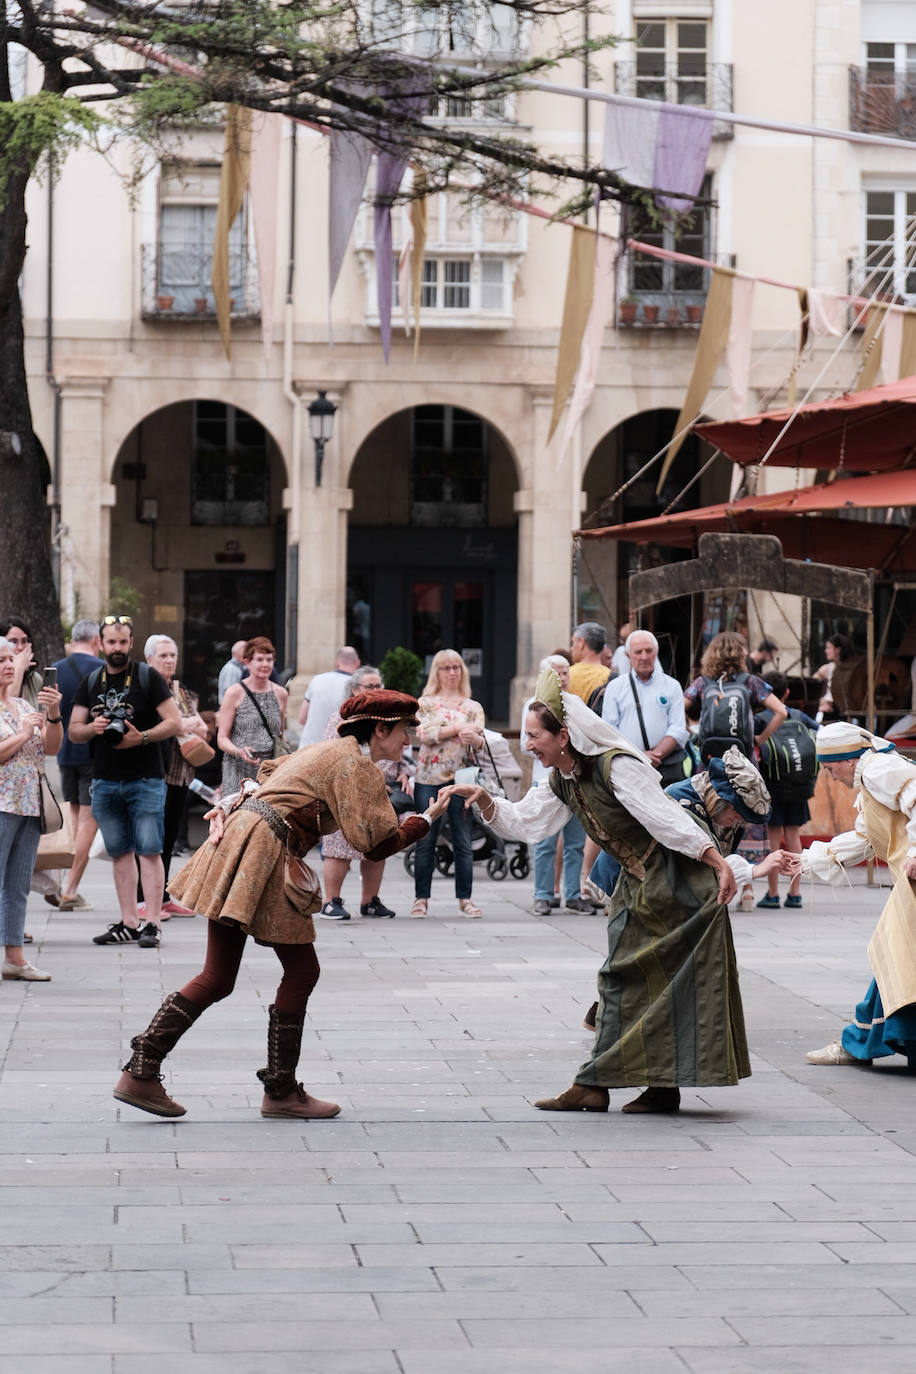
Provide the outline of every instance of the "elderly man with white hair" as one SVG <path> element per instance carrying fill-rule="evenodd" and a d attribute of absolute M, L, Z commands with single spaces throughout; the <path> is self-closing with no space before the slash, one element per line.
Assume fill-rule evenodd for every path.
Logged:
<path fill-rule="evenodd" d="M 676 679 L 665 673 L 658 662 L 658 641 L 650 631 L 638 629 L 629 633 L 625 646 L 630 670 L 610 683 L 605 692 L 602 711 L 602 718 L 621 732 L 628 741 L 644 752 L 653 766 L 661 773 L 663 784 L 667 785 L 684 778 L 684 750 L 688 737 L 682 688 Z"/>
<path fill-rule="evenodd" d="M 577 818 L 572 815 L 561 831 L 536 842 L 533 847 L 534 857 L 534 899 L 532 911 L 535 916 L 546 916 L 561 903 L 554 891 L 554 879 L 558 838 L 562 837 L 562 872 L 563 896 L 567 909 L 591 914 L 594 904 L 580 892 L 585 840 L 585 831 Z M 521 715 L 520 743 L 522 750 L 533 758 L 532 787 L 536 788 L 549 771 L 528 749 L 525 724 L 533 697 L 524 703 Z M 563 690 L 568 690 L 570 665 L 563 655 L 553 654 L 542 660 L 538 668 L 539 675 L 550 667 L 557 673 Z"/>

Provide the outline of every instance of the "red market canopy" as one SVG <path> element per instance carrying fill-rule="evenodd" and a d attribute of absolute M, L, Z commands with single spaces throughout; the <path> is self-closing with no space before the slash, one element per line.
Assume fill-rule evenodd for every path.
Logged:
<path fill-rule="evenodd" d="M 848 567 L 869 568 L 896 574 L 916 569 L 916 540 L 911 539 L 915 526 L 842 518 L 839 512 L 872 508 L 900 508 L 916 505 L 916 469 L 837 481 L 830 484 L 742 498 L 737 501 L 604 528 L 578 531 L 581 539 L 612 539 L 640 544 L 653 543 L 692 548 L 705 530 L 777 535 L 787 557 Z"/>
<path fill-rule="evenodd" d="M 773 465 L 859 472 L 877 472 L 906 466 L 916 459 L 916 375 L 893 383 L 849 394 L 831 400 L 802 406 L 767 462 Z M 737 464 L 750 465 L 760 462 L 792 414 L 789 408 L 729 422 L 699 424 L 695 429 L 697 435 L 720 449 Z"/>

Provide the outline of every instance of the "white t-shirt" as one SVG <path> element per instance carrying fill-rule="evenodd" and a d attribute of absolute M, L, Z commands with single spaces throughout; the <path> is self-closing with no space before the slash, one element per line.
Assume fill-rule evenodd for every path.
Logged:
<path fill-rule="evenodd" d="M 308 715 L 300 737 L 299 748 L 323 740 L 326 725 L 332 714 L 338 711 L 345 697 L 351 674 L 341 670 L 334 670 L 329 672 L 318 674 L 313 678 L 304 697 L 309 703 Z"/>

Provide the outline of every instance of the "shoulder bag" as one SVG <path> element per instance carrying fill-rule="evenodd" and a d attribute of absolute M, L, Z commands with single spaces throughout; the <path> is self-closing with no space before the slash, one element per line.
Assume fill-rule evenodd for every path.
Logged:
<path fill-rule="evenodd" d="M 274 735 L 265 715 L 256 698 L 243 680 L 240 685 L 255 707 L 264 727 L 272 741 L 272 752 L 271 757 L 275 759 L 283 757 L 294 752 L 292 746 L 280 735 Z"/>
<path fill-rule="evenodd" d="M 63 826 L 63 814 L 47 778 L 43 768 L 39 766 L 39 818 L 41 834 L 51 834 L 60 830 Z"/>
<path fill-rule="evenodd" d="M 685 764 L 688 760 L 687 751 L 679 746 L 664 757 L 658 769 L 662 786 L 666 787 L 676 782 L 682 781 L 692 771 L 692 767 L 685 770 Z M 650 746 L 636 686 L 631 672 L 628 677 L 638 718 L 644 748 L 647 753 Z"/>

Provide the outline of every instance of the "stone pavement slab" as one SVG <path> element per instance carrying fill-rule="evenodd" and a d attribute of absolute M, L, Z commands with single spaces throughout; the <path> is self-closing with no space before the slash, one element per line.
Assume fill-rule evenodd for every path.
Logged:
<path fill-rule="evenodd" d="M 0 987 L 0 1374 L 423 1374 L 576 1374 L 599 1354 L 603 1374 L 857 1374 L 870 1362 L 887 1374 L 912 1374 L 916 1326 L 916 1082 L 897 1059 L 866 1069 L 812 1068 L 803 1052 L 834 1037 L 869 982 L 865 949 L 884 897 L 857 873 L 849 890 L 805 889 L 803 910 L 738 913 L 733 920 L 755 1074 L 736 1089 L 686 1090 L 680 1115 L 638 1120 L 618 1114 L 632 1093 L 614 1092 L 608 1116 L 538 1114 L 532 1099 L 567 1087 L 590 1045 L 581 1023 L 605 949 L 605 920 L 563 912 L 532 918 L 530 882 L 475 882 L 484 921 L 460 920 L 449 884 L 437 878 L 427 921 L 404 920 L 413 893 L 401 865 L 389 862 L 383 895 L 402 915 L 395 921 L 318 922 L 322 978 L 311 1004 L 299 1070 L 307 1085 L 343 1104 L 337 1121 L 263 1122 L 258 1114 L 267 1012 L 279 974 L 272 951 L 249 947 L 234 996 L 210 1010 L 166 1063 L 166 1084 L 189 1109 L 182 1121 L 157 1120 L 116 1104 L 109 1094 L 131 1034 L 142 1028 L 164 995 L 198 972 L 206 933 L 202 920 L 170 921 L 159 951 L 93 947 L 90 938 L 116 916 L 109 866 L 94 861 L 82 888 L 96 910 L 65 915 L 32 898 L 29 917 L 35 961 L 54 975 L 51 984 Z"/>

